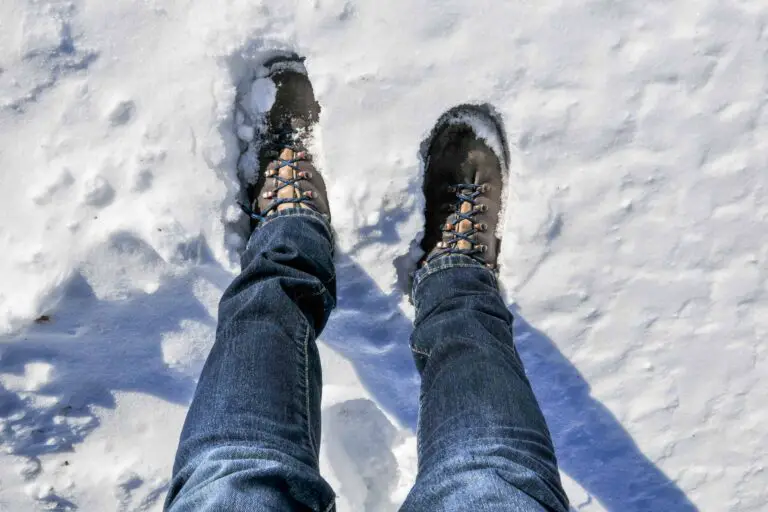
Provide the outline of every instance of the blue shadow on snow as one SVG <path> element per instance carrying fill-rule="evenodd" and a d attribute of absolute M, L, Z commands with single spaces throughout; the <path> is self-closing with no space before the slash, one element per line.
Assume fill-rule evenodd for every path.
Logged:
<path fill-rule="evenodd" d="M 515 339 L 526 369 L 551 430 L 561 468 L 610 512 L 646 512 L 650 511 L 693 512 L 698 510 L 680 488 L 643 454 L 630 435 L 610 411 L 590 394 L 590 387 L 582 375 L 558 349 L 553 341 L 526 321 L 518 311 L 513 310 Z M 347 255 L 337 255 L 338 307 L 322 337 L 323 341 L 352 362 L 362 382 L 381 406 L 406 426 L 415 431 L 418 417 L 419 381 L 408 343 L 413 324 L 400 308 L 401 292 L 383 293 L 369 275 Z"/>
<path fill-rule="evenodd" d="M 184 279 L 166 279 L 155 294 L 139 294 L 116 301 L 100 300 L 80 274 L 73 276 L 56 311 L 54 325 L 35 325 L 19 337 L 0 338 L 0 373 L 22 375 L 27 363 L 41 361 L 53 365 L 52 378 L 35 394 L 59 398 L 43 407 L 35 406 L 22 395 L 0 387 L 0 417 L 14 424 L 13 435 L 8 431 L 0 439 L 14 454 L 33 457 L 44 453 L 68 451 L 99 425 L 92 406 L 114 407 L 114 391 L 131 391 L 150 394 L 174 403 L 187 403 L 195 386 L 193 379 L 168 367 L 161 352 L 162 334 L 175 331 L 185 319 L 212 325 L 214 321 L 194 295 L 190 282 Z M 562 469 L 611 512 L 697 511 L 684 492 L 642 453 L 630 435 L 608 409 L 590 394 L 589 384 L 549 338 L 514 311 L 516 342 L 551 429 Z M 401 292 L 383 293 L 368 274 L 348 256 L 342 254 L 337 257 L 338 307 L 321 339 L 352 362 L 361 380 L 380 405 L 404 425 L 415 431 L 418 415 L 419 380 L 408 345 L 413 323 L 400 308 Z M 74 424 L 56 421 L 62 415 L 81 419 Z"/>

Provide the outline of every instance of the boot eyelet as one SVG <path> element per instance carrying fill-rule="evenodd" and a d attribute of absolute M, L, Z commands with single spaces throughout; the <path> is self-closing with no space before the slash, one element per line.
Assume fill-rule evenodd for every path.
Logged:
<path fill-rule="evenodd" d="M 474 207 L 474 211 L 477 212 L 483 213 L 487 211 L 488 209 L 487 205 L 481 204 L 479 204 Z"/>
<path fill-rule="evenodd" d="M 274 197 L 274 193 L 272 192 L 264 192 L 262 196 L 265 199 L 271 199 Z"/>
<path fill-rule="evenodd" d="M 313 199 L 314 197 L 314 195 L 312 191 L 307 191 L 303 193 L 303 196 L 309 199 Z"/>
<path fill-rule="evenodd" d="M 486 193 L 490 190 L 490 186 L 486 183 L 485 183 L 480 186 L 479 191 L 482 193 Z"/>

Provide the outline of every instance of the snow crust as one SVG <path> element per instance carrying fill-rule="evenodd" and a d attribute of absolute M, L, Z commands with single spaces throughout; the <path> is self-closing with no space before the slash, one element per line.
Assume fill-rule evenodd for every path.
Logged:
<path fill-rule="evenodd" d="M 222 3 L 193 0 L 5 0 L 0 3 L 0 199 L 0 510 L 160 511 L 178 435 L 196 380 L 214 337 L 217 300 L 238 269 L 237 251 L 242 246 L 237 169 L 244 124 L 234 113 L 238 89 L 254 82 L 261 62 L 280 51 L 301 52 L 323 110 L 315 145 L 327 176 L 338 245 L 339 306 L 321 343 L 325 380 L 322 470 L 339 494 L 339 511 L 395 511 L 416 476 L 415 439 L 418 382 L 407 345 L 413 311 L 400 291 L 423 224 L 419 146 L 445 110 L 462 103 L 491 104 L 503 118 L 510 147 L 510 203 L 505 213 L 502 281 L 515 314 L 518 345 L 552 430 L 573 508 L 586 511 L 763 511 L 768 507 L 768 390 L 766 386 L 768 323 L 768 109 L 768 6 L 762 1 L 691 0 L 631 2 L 591 0 L 521 2 L 477 1 L 230 0 Z M 248 99 L 255 110 L 270 105 L 268 85 L 257 82 Z"/>

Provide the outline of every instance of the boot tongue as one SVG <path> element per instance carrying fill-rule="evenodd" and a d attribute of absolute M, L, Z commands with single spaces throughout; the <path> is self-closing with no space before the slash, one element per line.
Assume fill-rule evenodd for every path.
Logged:
<path fill-rule="evenodd" d="M 470 231 L 473 227 L 473 223 L 468 220 L 463 220 L 457 224 L 456 229 L 458 233 L 465 233 Z M 469 242 L 464 240 L 460 240 L 457 244 L 457 248 L 461 250 L 471 250 L 473 245 Z M 464 214 L 470 213 L 473 208 L 472 203 L 464 201 L 466 202 L 462 202 L 460 212 Z"/>
<path fill-rule="evenodd" d="M 279 191 L 277 195 L 278 199 L 291 199 L 299 197 L 299 193 L 294 186 L 287 186 Z M 290 166 L 284 166 L 279 168 L 278 175 L 284 179 L 291 180 L 296 178 L 295 170 Z M 295 152 L 291 149 L 283 149 L 280 154 L 280 160 L 285 161 L 291 161 L 295 156 Z M 291 203 L 279 205 L 277 209 L 279 211 L 289 208 L 295 207 L 295 205 Z"/>

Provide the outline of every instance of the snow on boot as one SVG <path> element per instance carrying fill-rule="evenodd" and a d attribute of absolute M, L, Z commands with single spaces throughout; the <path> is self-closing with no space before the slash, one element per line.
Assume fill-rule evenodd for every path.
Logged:
<path fill-rule="evenodd" d="M 262 121 L 262 133 L 256 135 L 258 146 L 258 167 L 260 171 L 254 182 L 247 185 L 249 206 L 243 208 L 257 224 L 280 211 L 290 208 L 308 208 L 324 215 L 330 222 L 330 213 L 324 180 L 313 164 L 309 149 L 320 112 L 320 107 L 315 98 L 312 86 L 303 64 L 303 59 L 291 54 L 273 59 L 265 64 L 267 71 L 266 78 L 274 83 L 274 102 Z"/>

